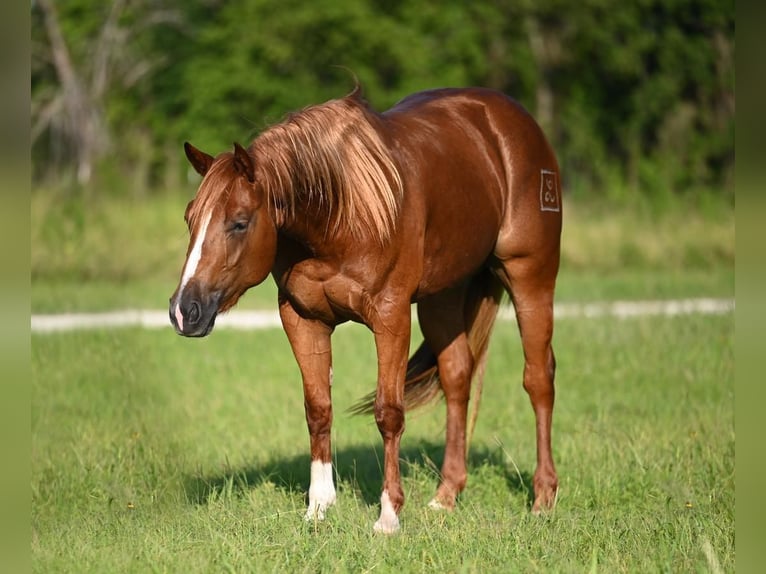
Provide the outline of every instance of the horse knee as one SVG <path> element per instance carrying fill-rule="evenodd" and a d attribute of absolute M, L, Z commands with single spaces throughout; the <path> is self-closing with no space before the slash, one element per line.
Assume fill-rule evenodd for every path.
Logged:
<path fill-rule="evenodd" d="M 391 437 L 400 436 L 404 429 L 404 410 L 403 405 L 399 405 L 381 404 L 376 402 L 374 409 L 376 423 L 381 434 L 384 438 Z"/>

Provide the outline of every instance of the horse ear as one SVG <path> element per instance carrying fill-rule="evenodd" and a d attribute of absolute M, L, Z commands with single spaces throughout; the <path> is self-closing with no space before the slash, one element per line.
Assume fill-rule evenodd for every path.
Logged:
<path fill-rule="evenodd" d="M 184 144 L 184 150 L 189 161 L 197 173 L 203 176 L 207 173 L 214 160 L 214 157 L 196 148 L 186 141 Z"/>
<path fill-rule="evenodd" d="M 237 172 L 246 177 L 251 183 L 255 181 L 255 168 L 253 159 L 246 149 L 236 142 L 234 142 L 234 165 Z"/>

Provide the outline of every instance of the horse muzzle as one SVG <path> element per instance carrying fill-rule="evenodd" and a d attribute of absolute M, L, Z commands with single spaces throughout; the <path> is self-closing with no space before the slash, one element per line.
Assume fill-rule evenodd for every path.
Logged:
<path fill-rule="evenodd" d="M 199 296 L 192 292 L 184 292 L 180 297 L 176 295 L 170 299 L 169 312 L 170 321 L 178 334 L 189 337 L 204 337 L 212 331 L 219 308 L 220 294 L 214 294 L 206 298 Z"/>

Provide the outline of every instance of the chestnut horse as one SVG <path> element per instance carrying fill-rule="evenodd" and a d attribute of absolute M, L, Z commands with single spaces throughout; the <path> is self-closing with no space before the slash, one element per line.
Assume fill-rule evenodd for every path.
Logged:
<path fill-rule="evenodd" d="M 446 443 L 440 483 L 430 506 L 451 509 L 466 483 L 466 418 L 472 380 L 482 378 L 489 338 L 503 292 L 508 291 L 515 308 L 525 360 L 523 382 L 536 417 L 537 464 L 534 476 L 534 513 L 554 507 L 558 485 L 551 449 L 555 361 L 552 346 L 554 286 L 558 270 L 562 213 L 558 163 L 538 124 L 518 103 L 501 93 L 486 89 L 440 89 L 413 94 L 382 114 L 369 109 L 356 88 L 350 95 L 302 110 L 263 132 L 246 150 L 235 142 L 233 151 L 213 157 L 185 143 L 186 156 L 203 179 L 185 214 L 191 238 L 179 285 L 170 300 L 169 317 L 179 335 L 204 337 L 211 331 L 217 314 L 231 308 L 243 293 L 272 274 L 278 287 L 280 316 L 302 376 L 311 458 L 307 519 L 322 519 L 336 498 L 331 461 L 332 385 L 331 336 L 336 325 L 349 320 L 363 323 L 373 332 L 377 355 L 377 389 L 369 403 L 358 408 L 372 410 L 385 447 L 380 516 L 373 529 L 387 534 L 397 531 L 404 498 L 400 477 L 399 452 L 407 409 L 443 395 L 446 403 Z M 409 360 L 411 304 L 415 303 L 424 341 Z"/>

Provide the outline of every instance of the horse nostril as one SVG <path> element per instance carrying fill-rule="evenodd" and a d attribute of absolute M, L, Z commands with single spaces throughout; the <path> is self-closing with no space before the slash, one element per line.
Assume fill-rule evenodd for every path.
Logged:
<path fill-rule="evenodd" d="M 201 316 L 201 310 L 200 305 L 197 301 L 193 301 L 190 305 L 187 314 L 187 319 L 190 324 L 196 324 L 199 320 Z"/>

